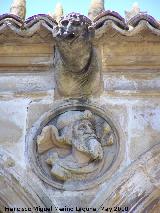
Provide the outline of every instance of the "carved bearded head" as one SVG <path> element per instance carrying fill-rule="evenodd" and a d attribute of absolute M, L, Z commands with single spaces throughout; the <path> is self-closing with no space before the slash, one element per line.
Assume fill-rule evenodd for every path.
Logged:
<path fill-rule="evenodd" d="M 89 20 L 86 16 L 85 16 L 78 13 L 69 13 L 68 15 L 61 17 L 59 24 L 59 31 L 57 35 L 57 36 L 62 38 L 65 39 L 71 40 L 77 37 L 87 37 L 88 35 L 88 28 L 91 24 L 90 18 Z"/>
<path fill-rule="evenodd" d="M 70 142 L 68 143 L 73 145 L 77 150 L 87 154 L 88 155 L 90 155 L 92 159 L 102 159 L 103 157 L 103 151 L 100 143 L 97 138 L 94 125 L 94 115 L 88 110 L 87 110 L 83 112 L 77 111 L 70 111 L 65 113 L 60 116 L 57 122 L 57 128 L 61 131 L 61 135 L 67 140 Z"/>

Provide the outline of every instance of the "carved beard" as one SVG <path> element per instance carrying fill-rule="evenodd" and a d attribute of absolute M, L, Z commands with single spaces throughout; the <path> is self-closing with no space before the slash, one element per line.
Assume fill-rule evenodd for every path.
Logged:
<path fill-rule="evenodd" d="M 101 145 L 97 140 L 95 135 L 93 134 L 94 135 L 89 135 L 84 138 L 79 137 L 72 139 L 72 143 L 73 145 L 77 150 L 82 152 L 86 154 L 92 158 L 93 159 L 102 159 L 103 152 L 101 146 Z M 95 144 L 96 148 L 98 148 L 98 149 L 94 149 L 95 147 L 92 145 Z"/>

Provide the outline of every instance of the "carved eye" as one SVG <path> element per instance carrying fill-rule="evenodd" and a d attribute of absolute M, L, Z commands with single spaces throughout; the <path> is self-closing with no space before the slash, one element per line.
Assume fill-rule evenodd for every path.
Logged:
<path fill-rule="evenodd" d="M 92 123 L 91 125 L 89 122 L 88 127 L 91 127 L 89 128 L 93 129 Z"/>
<path fill-rule="evenodd" d="M 67 26 L 69 22 L 66 20 L 65 20 L 60 23 L 64 26 Z"/>
<path fill-rule="evenodd" d="M 80 26 L 81 25 L 79 21 L 74 21 L 73 24 L 73 26 Z"/>
<path fill-rule="evenodd" d="M 78 130 L 82 130 L 86 129 L 86 126 L 82 124 L 82 126 L 81 124 L 78 128 Z"/>

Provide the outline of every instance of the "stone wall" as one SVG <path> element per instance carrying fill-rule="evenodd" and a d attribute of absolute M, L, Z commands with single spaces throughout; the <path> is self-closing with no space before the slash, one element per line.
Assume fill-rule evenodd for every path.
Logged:
<path fill-rule="evenodd" d="M 3 213 L 5 208 L 19 207 L 34 208 L 35 206 L 48 207 L 53 206 L 52 212 L 60 212 L 59 208 L 76 207 L 88 207 L 92 213 L 92 208 L 97 208 L 97 212 L 105 212 L 105 208 L 109 207 L 113 208 L 117 206 L 129 208 L 129 212 L 157 212 L 160 207 L 160 176 L 159 172 L 160 164 L 159 156 L 160 150 L 160 53 L 160 31 L 147 22 L 138 25 L 130 32 L 121 29 L 112 21 L 96 30 L 96 36 L 94 41 L 94 45 L 98 52 L 99 62 L 102 68 L 103 90 L 100 95 L 88 98 L 87 103 L 96 104 L 105 110 L 106 114 L 117 128 L 120 141 L 120 155 L 114 166 L 105 176 L 101 182 L 86 190 L 60 190 L 50 186 L 39 178 L 33 170 L 27 151 L 27 143 L 26 138 L 31 129 L 43 114 L 51 110 L 63 100 L 57 100 L 55 93 L 56 86 L 54 76 L 55 68 L 53 65 L 54 43 L 51 32 L 48 26 L 45 22 L 38 22 L 23 35 L 13 26 L 7 25 L 0 30 L 0 129 L 1 136 L 0 139 L 0 189 L 0 208 Z M 64 102 L 71 99 L 63 99 Z"/>

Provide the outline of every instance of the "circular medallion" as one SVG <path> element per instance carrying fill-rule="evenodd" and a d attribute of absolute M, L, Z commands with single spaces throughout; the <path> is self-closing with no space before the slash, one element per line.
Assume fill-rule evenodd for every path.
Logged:
<path fill-rule="evenodd" d="M 44 114 L 36 123 L 30 131 L 27 137 L 27 149 L 32 169 L 33 167 L 35 173 L 45 182 L 50 185 L 57 188 L 67 190 L 82 190 L 94 187 L 97 184 L 99 184 L 112 174 L 119 164 L 116 162 L 120 162 L 119 153 L 120 155 L 120 142 L 117 129 L 109 117 L 107 111 L 96 105 L 74 100 L 58 104 L 54 109 Z"/>

